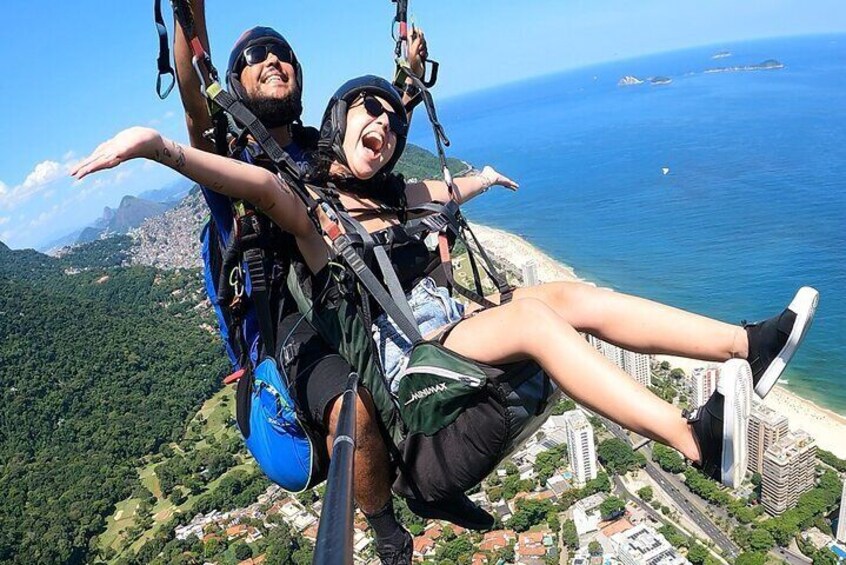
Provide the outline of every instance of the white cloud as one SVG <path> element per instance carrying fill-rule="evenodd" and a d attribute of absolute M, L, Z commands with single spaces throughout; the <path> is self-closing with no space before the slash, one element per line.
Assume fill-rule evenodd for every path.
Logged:
<path fill-rule="evenodd" d="M 64 168 L 57 162 L 50 160 L 46 160 L 37 164 L 34 169 L 26 178 L 20 188 L 26 190 L 32 190 L 49 183 L 63 174 Z"/>
<path fill-rule="evenodd" d="M 37 163 L 21 184 L 10 188 L 0 181 L 0 209 L 8 210 L 28 200 L 34 195 L 44 190 L 53 182 L 66 175 L 68 167 L 52 160 L 47 160 Z"/>
<path fill-rule="evenodd" d="M 0 226 L 1 226 L 7 223 L 11 219 L 8 217 L 4 217 L 0 216 Z"/>
<path fill-rule="evenodd" d="M 164 119 L 170 119 L 174 117 L 176 115 L 174 111 L 167 111 L 164 115 Z"/>
<path fill-rule="evenodd" d="M 68 163 L 76 158 L 76 152 L 73 150 L 68 150 L 62 157 L 63 162 Z"/>

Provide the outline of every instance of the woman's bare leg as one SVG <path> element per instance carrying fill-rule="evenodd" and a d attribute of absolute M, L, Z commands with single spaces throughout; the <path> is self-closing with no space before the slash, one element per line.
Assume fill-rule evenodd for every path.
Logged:
<path fill-rule="evenodd" d="M 648 300 L 577 282 L 557 282 L 515 290 L 514 297 L 518 299 L 529 298 L 543 302 L 577 330 L 589 333 L 626 349 L 642 353 L 670 354 L 710 361 L 725 361 L 731 358 L 745 359 L 748 354 L 748 344 L 746 332 L 741 326 L 728 324 Z"/>
<path fill-rule="evenodd" d="M 458 324 L 448 336 L 444 345 L 456 352 L 481 362 L 495 364 L 531 358 L 537 361 L 551 378 L 574 400 L 633 431 L 673 447 L 692 460 L 698 461 L 700 456 L 689 425 L 679 409 L 657 397 L 593 349 L 570 324 L 540 300 L 523 298 L 480 313 Z"/>

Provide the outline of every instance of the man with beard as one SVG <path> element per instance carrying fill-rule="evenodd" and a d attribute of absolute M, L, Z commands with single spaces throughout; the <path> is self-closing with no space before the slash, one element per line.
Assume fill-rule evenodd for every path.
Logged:
<path fill-rule="evenodd" d="M 317 131 L 301 125 L 303 73 L 295 54 L 283 36 L 271 28 L 257 26 L 241 35 L 232 50 L 225 77 L 232 95 L 240 99 L 262 122 L 279 145 L 302 167 L 306 164 L 306 155 L 316 147 Z M 294 394 L 301 409 L 309 418 L 308 427 L 323 436 L 314 440 L 317 462 L 315 471 L 318 481 L 325 479 L 341 404 L 340 399 L 351 367 L 321 339 L 292 305 L 277 328 L 277 336 L 290 336 L 286 343 L 296 345 L 293 359 L 286 359 L 285 368 L 295 388 Z M 410 563 L 412 552 L 411 536 L 397 521 L 392 504 L 390 462 L 373 404 L 366 390 L 359 387 L 354 486 L 356 502 L 375 532 L 377 551 L 383 563 Z M 203 135 L 212 127 L 206 101 L 200 91 L 200 84 L 192 64 L 192 52 L 182 29 L 176 24 L 174 51 L 178 84 L 185 112 L 190 142 L 196 148 L 214 152 L 214 143 Z M 426 517 L 447 519 L 477 529 L 489 528 L 494 521 L 488 514 L 463 497 L 443 505 L 427 507 L 424 503 L 416 511 Z M 426 40 L 418 29 L 409 44 L 409 60 L 413 71 L 421 75 L 427 54 Z M 192 4 L 195 32 L 205 49 L 209 52 L 203 0 L 194 0 Z M 244 150 L 234 153 L 233 157 L 270 167 L 270 163 L 252 147 L 252 152 Z M 221 213 L 215 221 L 227 221 Z"/>

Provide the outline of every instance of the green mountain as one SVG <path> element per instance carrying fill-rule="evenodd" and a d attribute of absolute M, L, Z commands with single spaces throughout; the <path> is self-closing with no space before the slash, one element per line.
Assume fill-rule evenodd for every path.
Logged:
<path fill-rule="evenodd" d="M 108 232 L 122 234 L 141 225 L 143 221 L 150 217 L 158 216 L 173 206 L 128 195 L 123 197 L 117 209 L 106 207 L 101 218 L 92 226 L 85 228 L 78 237 L 76 243 L 84 243 L 96 240 L 103 234 Z"/>
<path fill-rule="evenodd" d="M 210 314 L 194 309 L 201 297 L 198 271 L 163 272 L 143 267 L 108 267 L 102 265 L 120 261 L 121 244 L 118 240 L 57 259 L 29 250 L 12 251 L 3 244 L 0 249 L 0 454 L 0 563 L 84 563 L 93 560 L 92 539 L 101 531 L 116 502 L 127 497 L 138 482 L 136 468 L 139 458 L 182 436 L 187 422 L 204 400 L 220 387 L 220 377 L 226 365 L 216 337 L 200 327 Z"/>
<path fill-rule="evenodd" d="M 0 242 L 0 501 L 0 563 L 86 563 L 100 559 L 97 536 L 105 531 L 106 519 L 115 512 L 115 505 L 139 490 L 138 470 L 142 458 L 185 436 L 189 422 L 203 402 L 221 387 L 221 377 L 228 366 L 217 335 L 207 330 L 217 325 L 209 308 L 196 308 L 204 297 L 199 270 L 185 267 L 199 256 L 195 237 L 206 213 L 195 194 L 178 207 L 163 214 L 142 199 L 126 197 L 117 210 L 105 213 L 111 231 L 120 231 L 151 215 L 156 218 L 135 241 L 127 235 L 99 239 L 76 247 L 59 259 L 30 250 L 12 250 Z M 440 178 L 441 172 L 436 156 L 410 144 L 396 170 L 409 178 Z M 135 262 L 151 262 L 165 253 L 176 257 L 167 264 L 178 271 L 128 265 L 132 256 Z M 218 498 L 226 495 L 228 504 L 238 500 L 224 489 L 197 502 L 202 507 L 221 507 Z M 167 474 L 171 466 L 190 478 L 175 465 L 160 468 L 166 487 L 178 473 Z M 463 162 L 451 158 L 448 165 L 454 174 L 468 168 Z M 243 483 L 228 481 L 241 489 Z"/>
<path fill-rule="evenodd" d="M 402 174 L 407 179 L 416 179 L 420 180 L 429 179 L 442 179 L 442 171 L 438 158 L 431 152 L 421 147 L 412 144 L 408 144 L 405 149 L 395 168 L 396 172 Z M 448 167 L 453 175 L 461 174 L 469 169 L 469 165 L 458 159 L 448 157 L 447 162 Z"/>

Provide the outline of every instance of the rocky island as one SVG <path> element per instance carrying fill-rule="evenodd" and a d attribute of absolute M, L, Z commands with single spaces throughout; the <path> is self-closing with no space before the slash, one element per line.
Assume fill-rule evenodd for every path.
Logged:
<path fill-rule="evenodd" d="M 711 68 L 704 71 L 706 73 L 738 72 L 742 72 L 766 70 L 776 70 L 784 68 L 784 64 L 777 60 L 773 59 L 769 59 L 760 63 L 752 65 L 733 66 L 725 67 Z"/>
<path fill-rule="evenodd" d="M 630 86 L 642 84 L 644 81 L 632 75 L 628 75 L 623 77 L 618 81 L 617 86 Z"/>

